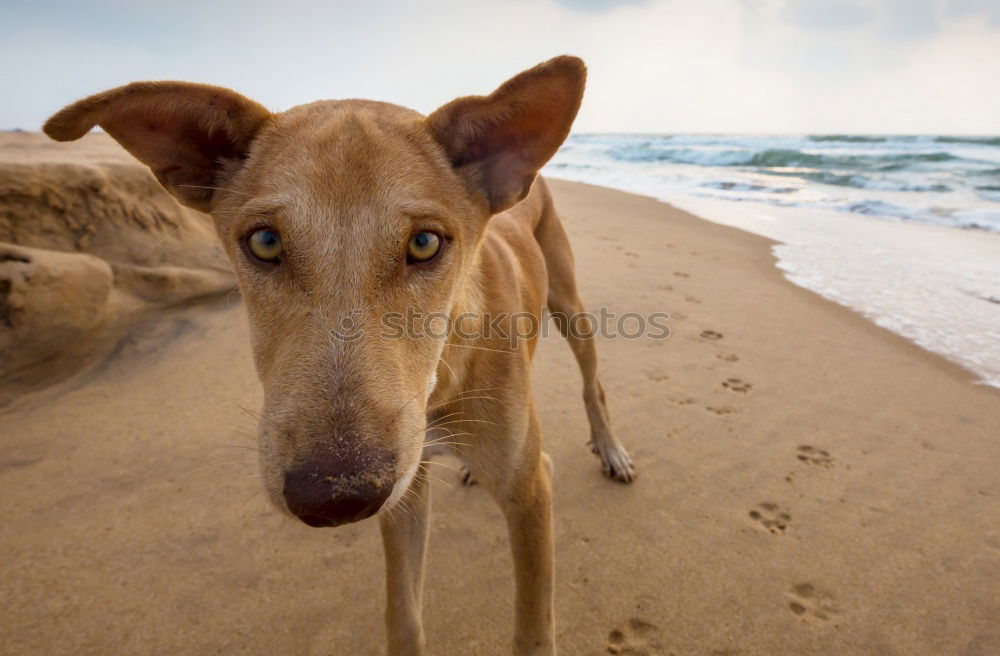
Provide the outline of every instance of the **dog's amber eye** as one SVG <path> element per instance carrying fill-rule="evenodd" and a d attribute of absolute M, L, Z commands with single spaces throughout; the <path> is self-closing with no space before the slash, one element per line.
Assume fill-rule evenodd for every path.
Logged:
<path fill-rule="evenodd" d="M 412 236 L 409 242 L 407 251 L 408 259 L 412 262 L 424 262 L 433 258 L 440 251 L 441 241 L 439 236 L 434 233 L 428 232 L 421 232 Z"/>
<path fill-rule="evenodd" d="M 271 263 L 275 263 L 279 261 L 282 251 L 282 244 L 280 236 L 275 230 L 265 229 L 252 233 L 248 238 L 248 247 L 253 256 L 262 261 Z"/>

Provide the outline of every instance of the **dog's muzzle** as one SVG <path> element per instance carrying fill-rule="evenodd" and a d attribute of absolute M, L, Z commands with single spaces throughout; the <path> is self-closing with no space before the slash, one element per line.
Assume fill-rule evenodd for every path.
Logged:
<path fill-rule="evenodd" d="M 337 453 L 331 452 L 318 458 L 314 458 L 286 472 L 284 479 L 283 493 L 288 509 L 306 524 L 313 527 L 332 527 L 368 518 L 377 513 L 392 493 L 395 481 L 394 456 L 384 452 L 373 452 L 366 455 L 363 463 L 349 457 L 337 457 Z"/>

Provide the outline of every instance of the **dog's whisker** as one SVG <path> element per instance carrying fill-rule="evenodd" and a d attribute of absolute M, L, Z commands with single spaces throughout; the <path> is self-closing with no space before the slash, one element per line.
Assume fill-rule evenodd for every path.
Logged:
<path fill-rule="evenodd" d="M 210 498 L 213 506 L 218 507 L 223 507 L 227 506 L 232 502 L 242 499 L 246 500 L 245 494 L 247 492 L 245 484 L 241 484 L 236 490 L 230 490 L 224 494 L 214 495 Z M 262 488 L 258 486 L 254 486 L 253 494 L 261 492 Z"/>
<path fill-rule="evenodd" d="M 233 436 L 238 437 L 252 443 L 256 443 L 258 440 L 258 434 L 254 431 L 248 429 L 232 426 L 230 429 Z"/>
<path fill-rule="evenodd" d="M 439 363 L 444 365 L 448 370 L 452 378 L 456 382 L 460 380 L 457 374 L 453 368 L 449 365 L 445 359 L 443 352 L 439 358 Z"/>
<path fill-rule="evenodd" d="M 399 416 L 405 408 L 410 403 L 420 395 L 420 391 L 419 391 L 405 403 L 400 408 L 392 418 L 386 423 L 391 426 L 392 424 Z"/>
<path fill-rule="evenodd" d="M 260 488 L 255 488 L 253 492 L 245 499 L 241 505 L 240 512 L 242 512 L 243 508 L 253 499 L 264 491 Z"/>
<path fill-rule="evenodd" d="M 258 411 L 253 410 L 241 405 L 243 404 L 234 403 L 233 406 L 245 413 L 258 420 L 263 414 Z"/>
<path fill-rule="evenodd" d="M 408 488 L 404 493 L 397 501 L 395 505 L 389 510 L 399 510 L 407 515 L 412 521 L 418 521 L 415 512 L 410 506 L 408 498 L 412 488 Z"/>
<path fill-rule="evenodd" d="M 456 419 L 451 421 L 436 425 L 435 428 L 439 428 L 445 426 L 457 423 L 483 423 L 497 427 L 502 428 L 500 424 L 487 420 L 479 419 Z"/>
<path fill-rule="evenodd" d="M 432 473 L 428 472 L 427 477 L 429 481 L 437 482 L 445 486 L 453 491 L 454 489 L 453 485 L 449 482 L 442 478 Z"/>
<path fill-rule="evenodd" d="M 463 446 L 472 446 L 469 444 L 465 444 L 454 442 L 453 438 L 461 436 L 476 437 L 475 435 L 464 431 L 458 431 L 442 428 L 441 431 L 450 431 L 445 434 L 423 442 L 423 446 L 429 446 L 446 443 L 451 444 L 460 444 Z"/>
<path fill-rule="evenodd" d="M 210 455 L 217 457 L 231 457 L 234 459 L 243 459 L 245 462 L 256 463 L 260 461 L 260 451 L 255 449 L 241 449 L 231 450 L 235 447 L 219 447 L 215 449 L 218 453 Z M 219 451 L 219 449 L 228 449 L 225 451 Z"/>
<path fill-rule="evenodd" d="M 234 404 L 237 408 L 260 422 L 269 422 L 273 427 L 273 420 L 265 415 L 261 412 L 254 411 L 247 408 L 239 404 Z"/>
<path fill-rule="evenodd" d="M 409 501 L 402 498 L 400 502 L 396 507 L 407 516 L 410 520 L 415 522 L 419 521 L 415 511 L 411 507 Z"/>
<path fill-rule="evenodd" d="M 452 441 L 454 437 L 466 436 L 475 439 L 477 435 L 463 431 L 454 431 L 453 429 L 441 427 L 437 427 L 433 430 L 443 432 L 444 434 L 433 437 L 429 439 L 425 439 L 422 443 L 423 447 L 439 444 L 460 444 L 463 446 L 471 447 L 471 444 L 464 444 Z"/>
<path fill-rule="evenodd" d="M 433 465 L 440 466 L 460 473 L 461 469 L 457 468 L 452 465 L 438 461 L 432 460 L 420 460 L 421 464 L 428 465 L 428 466 Z"/>
<path fill-rule="evenodd" d="M 263 450 L 257 447 L 250 446 L 244 445 L 222 445 L 215 447 L 209 453 L 219 450 L 224 449 L 238 449 L 251 451 L 258 452 L 263 452 Z"/>
<path fill-rule="evenodd" d="M 497 391 L 501 389 L 500 387 L 493 386 L 491 387 L 482 387 L 465 390 L 454 396 L 460 396 L 463 394 L 469 394 L 476 393 Z"/>
<path fill-rule="evenodd" d="M 455 382 L 458 383 L 461 379 L 455 371 L 453 367 L 448 363 L 443 353 L 439 359 L 439 363 L 444 365 L 449 372 Z M 452 396 L 451 398 L 458 397 L 468 393 L 479 392 L 492 391 L 500 388 L 493 387 L 488 388 L 481 388 L 470 390 L 464 390 L 460 388 L 458 393 Z M 446 401 L 442 401 L 443 404 Z"/>
<path fill-rule="evenodd" d="M 445 403 L 451 400 L 460 398 L 464 395 L 469 394 L 494 391 L 501 388 L 495 387 L 484 387 L 480 388 L 476 388 L 468 390 L 461 390 L 447 399 L 440 402 Z"/>
<path fill-rule="evenodd" d="M 255 464 L 258 462 L 256 458 L 252 459 L 248 458 L 248 459 L 225 461 L 213 462 L 200 465 L 200 467 L 219 466 L 223 465 L 236 464 Z M 199 469 L 197 468 L 190 470 L 192 471 L 196 471 Z"/>
<path fill-rule="evenodd" d="M 432 443 L 455 436 L 463 435 L 475 438 L 477 435 L 462 430 L 451 428 L 447 428 L 442 424 L 429 429 L 428 429 L 424 444 Z M 438 435 L 438 433 L 443 433 L 442 435 Z"/>
<path fill-rule="evenodd" d="M 256 510 L 252 511 L 248 517 L 243 521 L 243 528 L 245 529 L 249 522 L 261 513 L 265 507 L 262 503 Z M 241 514 L 249 501 L 259 499 L 262 491 L 260 489 L 245 501 L 241 507 L 240 512 Z"/>
<path fill-rule="evenodd" d="M 450 342 L 445 345 L 450 346 L 478 350 L 495 352 L 507 354 L 515 354 L 519 352 L 515 349 L 511 350 L 495 349 L 487 347 L 478 346 L 461 344 L 453 343 Z"/>
<path fill-rule="evenodd" d="M 442 416 L 435 419 L 430 423 L 423 426 L 415 430 L 406 437 L 410 437 L 421 432 L 426 433 L 430 433 L 437 430 L 441 424 L 437 423 L 453 416 L 464 414 L 462 411 L 456 411 Z"/>
<path fill-rule="evenodd" d="M 228 188 L 219 187 L 211 186 L 197 185 L 185 184 L 178 184 L 177 187 L 191 188 L 212 190 L 223 191 L 234 193 L 253 198 L 253 195 L 248 193 L 242 192 Z"/>
<path fill-rule="evenodd" d="M 188 470 L 187 474 L 193 474 L 201 472 L 209 468 L 238 465 L 257 465 L 257 459 L 247 459 L 245 460 L 237 460 L 213 462 L 204 463 Z"/>
<path fill-rule="evenodd" d="M 256 438 L 257 434 L 255 429 L 237 424 L 230 423 L 228 426 L 229 429 L 236 434 L 242 437 L 249 437 Z"/>
<path fill-rule="evenodd" d="M 438 426 L 441 421 L 450 417 L 458 415 L 465 414 L 461 411 L 456 411 L 437 418 L 425 426 L 424 430 L 430 430 Z"/>
<path fill-rule="evenodd" d="M 428 411 L 441 406 L 454 403 L 461 403 L 467 401 L 479 399 L 491 400 L 493 401 L 502 402 L 502 400 L 496 397 L 481 395 L 475 396 L 464 396 L 460 398 L 456 398 L 445 400 L 428 407 Z"/>
<path fill-rule="evenodd" d="M 430 446 L 443 445 L 458 447 L 463 447 L 470 448 L 473 446 L 471 444 L 453 441 L 451 440 L 439 440 L 441 441 L 430 442 L 424 443 L 424 447 Z"/>
<path fill-rule="evenodd" d="M 387 515 L 389 518 L 390 522 L 398 522 L 400 518 L 400 514 L 402 513 L 403 502 L 405 494 L 401 497 L 391 507 L 386 510 Z"/>

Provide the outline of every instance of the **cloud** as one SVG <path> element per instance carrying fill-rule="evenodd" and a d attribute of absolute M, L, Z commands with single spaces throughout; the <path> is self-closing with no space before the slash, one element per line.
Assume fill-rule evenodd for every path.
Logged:
<path fill-rule="evenodd" d="M 872 8 L 859 0 L 811 0 L 788 3 L 783 13 L 793 24 L 809 29 L 838 30 L 861 26 L 870 22 L 875 17 Z"/>
<path fill-rule="evenodd" d="M 576 127 L 580 131 L 893 132 L 998 133 L 999 100 L 997 53 L 1000 49 L 1000 16 L 994 3 L 971 0 L 937 0 L 920 4 L 905 0 L 699 0 L 614 1 L 610 0 L 466 0 L 460 3 L 374 0 L 364 3 L 325 3 L 302 0 L 226 0 L 210 3 L 107 0 L 93 3 L 50 3 L 39 9 L 23 3 L 5 7 L 0 24 L 0 53 L 7 65 L 1 86 L 0 127 L 36 129 L 49 114 L 76 98 L 137 79 L 184 79 L 228 85 L 278 110 L 319 98 L 368 97 L 400 103 L 427 113 L 455 96 L 488 92 L 513 73 L 565 51 L 585 57 L 590 70 L 587 96 Z"/>
<path fill-rule="evenodd" d="M 593 12 L 602 12 L 626 5 L 637 5 L 642 4 L 648 0 L 556 0 L 557 3 L 572 9 Z"/>

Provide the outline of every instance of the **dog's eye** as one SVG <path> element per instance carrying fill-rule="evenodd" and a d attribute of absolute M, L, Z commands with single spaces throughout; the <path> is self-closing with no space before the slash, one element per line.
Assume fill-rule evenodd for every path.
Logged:
<path fill-rule="evenodd" d="M 409 242 L 407 252 L 407 259 L 411 262 L 425 262 L 430 260 L 439 252 L 441 245 L 440 237 L 436 234 L 431 232 L 421 232 L 412 236 Z"/>
<path fill-rule="evenodd" d="M 278 263 L 283 249 L 280 236 L 276 231 L 268 229 L 263 229 L 250 234 L 247 240 L 249 250 L 254 257 L 262 261 L 270 263 Z"/>

